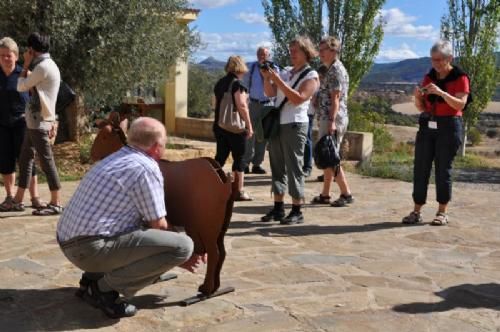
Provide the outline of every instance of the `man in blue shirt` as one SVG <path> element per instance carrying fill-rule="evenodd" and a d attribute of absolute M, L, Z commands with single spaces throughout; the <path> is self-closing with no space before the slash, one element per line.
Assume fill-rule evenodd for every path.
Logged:
<path fill-rule="evenodd" d="M 277 67 L 269 62 L 270 56 L 269 48 L 263 47 L 259 47 L 257 51 L 257 60 L 249 65 L 249 71 L 244 78 L 244 83 L 248 88 L 250 99 L 249 104 L 249 108 L 251 120 L 254 125 L 257 119 L 260 117 L 261 111 L 264 106 L 273 105 L 273 100 L 272 100 L 264 94 L 263 79 L 259 69 L 262 64 L 267 63 L 271 64 L 272 68 L 277 71 Z M 265 174 L 266 172 L 261 165 L 264 159 L 267 141 L 263 141 L 259 142 L 254 135 L 247 140 L 245 149 L 245 153 L 243 157 L 243 162 L 246 166 L 245 173 L 250 173 L 250 163 L 253 163 L 252 173 L 259 174 Z"/>
<path fill-rule="evenodd" d="M 166 132 L 163 124 L 153 118 L 141 117 L 132 123 L 128 133 L 128 145 L 99 162 L 85 175 L 62 214 L 57 227 L 57 238 L 64 255 L 75 265 L 84 271 L 77 294 L 89 303 L 102 309 L 109 317 L 116 318 L 132 316 L 138 311 L 134 306 L 119 298 L 119 292 L 128 299 L 141 289 L 157 281 L 163 273 L 178 265 L 192 272 L 201 263 L 202 257 L 193 253 L 193 242 L 188 236 L 168 230 L 164 197 L 163 177 L 156 161 L 160 159 L 166 142 Z"/>

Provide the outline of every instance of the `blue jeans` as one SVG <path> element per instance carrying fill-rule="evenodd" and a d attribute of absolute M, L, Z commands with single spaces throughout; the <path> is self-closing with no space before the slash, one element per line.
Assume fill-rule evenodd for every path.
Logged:
<path fill-rule="evenodd" d="M 313 126 L 314 115 L 309 115 L 308 113 L 309 120 L 307 132 L 307 137 L 305 145 L 304 154 L 304 161 L 303 170 L 312 170 L 313 150 L 312 132 Z"/>
<path fill-rule="evenodd" d="M 438 129 L 430 129 L 428 125 L 429 121 L 428 114 L 421 114 L 419 121 L 419 130 L 416 137 L 414 167 L 413 192 L 413 199 L 415 204 L 422 205 L 426 203 L 428 184 L 433 161 L 435 169 L 436 195 L 437 201 L 441 204 L 446 204 L 451 200 L 452 190 L 452 183 L 451 179 L 452 171 L 452 164 L 455 157 L 462 142 L 463 129 L 461 117 L 446 116 L 436 117 L 437 125 Z"/>

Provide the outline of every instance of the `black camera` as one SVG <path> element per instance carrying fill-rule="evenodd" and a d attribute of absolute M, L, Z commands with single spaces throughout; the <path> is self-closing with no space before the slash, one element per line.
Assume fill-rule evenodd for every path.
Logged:
<path fill-rule="evenodd" d="M 263 70 L 269 70 L 274 68 L 274 63 L 270 61 L 265 61 L 261 64 L 259 64 L 259 68 Z"/>

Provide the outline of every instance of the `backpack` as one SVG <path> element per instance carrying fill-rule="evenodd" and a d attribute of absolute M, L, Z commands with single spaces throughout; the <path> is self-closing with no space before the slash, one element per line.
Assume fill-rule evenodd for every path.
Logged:
<path fill-rule="evenodd" d="M 335 174 L 337 174 L 339 166 L 340 168 L 341 156 L 338 141 L 337 133 L 336 132 L 332 135 L 325 135 L 318 141 L 314 147 L 313 154 L 315 165 L 320 169 L 332 168 L 335 170 Z"/>

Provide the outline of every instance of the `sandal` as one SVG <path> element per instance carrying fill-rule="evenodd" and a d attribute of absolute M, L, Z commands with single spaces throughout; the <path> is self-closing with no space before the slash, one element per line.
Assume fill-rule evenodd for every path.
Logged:
<path fill-rule="evenodd" d="M 431 225 L 438 226 L 443 226 L 448 224 L 449 220 L 448 221 L 448 216 L 447 214 L 442 212 L 438 212 L 436 215 L 436 217 L 431 221 Z"/>
<path fill-rule="evenodd" d="M 331 203 L 331 206 L 334 207 L 343 207 L 354 202 L 354 199 L 352 195 L 347 195 L 341 194 L 339 198 Z"/>
<path fill-rule="evenodd" d="M 32 197 L 31 200 L 31 207 L 34 209 L 42 209 L 47 207 L 47 203 L 40 200 L 40 197 Z"/>
<path fill-rule="evenodd" d="M 413 211 L 407 216 L 406 216 L 402 219 L 402 223 L 405 224 L 413 224 L 422 223 L 423 221 L 423 219 L 420 212 L 414 211 Z"/>
<path fill-rule="evenodd" d="M 25 207 L 23 203 L 16 203 L 12 197 L 8 196 L 0 205 L 0 212 L 9 212 L 13 211 L 17 212 L 21 212 L 25 210 Z"/>
<path fill-rule="evenodd" d="M 249 194 L 244 191 L 240 191 L 235 199 L 235 201 L 250 201 L 254 200 L 249 196 Z"/>
<path fill-rule="evenodd" d="M 31 213 L 34 215 L 39 216 L 47 216 L 58 215 L 62 213 L 64 207 L 48 203 L 46 207 L 41 209 L 35 210 Z"/>
<path fill-rule="evenodd" d="M 0 204 L 0 211 L 4 212 L 5 211 L 9 211 L 9 209 L 12 203 L 13 199 L 13 197 L 11 196 L 7 196 L 4 201 Z"/>
<path fill-rule="evenodd" d="M 313 204 L 330 204 L 330 201 L 331 197 L 329 196 L 323 196 L 322 194 L 318 194 L 320 195 L 314 197 L 311 202 Z"/>

